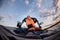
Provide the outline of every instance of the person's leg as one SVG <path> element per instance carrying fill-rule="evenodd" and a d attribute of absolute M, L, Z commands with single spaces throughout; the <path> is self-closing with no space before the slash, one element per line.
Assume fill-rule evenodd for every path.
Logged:
<path fill-rule="evenodd" d="M 43 34 L 44 33 L 48 32 L 48 30 L 43 30 Z"/>
<path fill-rule="evenodd" d="M 18 33 L 22 33 L 22 32 L 20 28 L 16 28 L 18 29 L 14 30 L 14 32 L 20 34 Z"/>
<path fill-rule="evenodd" d="M 26 35 L 27 33 L 28 35 L 29 30 L 28 32 L 28 29 L 24 28 L 20 29 L 24 32 L 22 33 Z"/>
<path fill-rule="evenodd" d="M 39 34 L 43 33 L 43 30 L 40 30 L 36 31 L 32 31 L 32 33 L 36 35 L 41 35 Z"/>
<path fill-rule="evenodd" d="M 36 35 L 40 35 L 40 32 L 38 31 L 32 31 L 32 33 Z"/>

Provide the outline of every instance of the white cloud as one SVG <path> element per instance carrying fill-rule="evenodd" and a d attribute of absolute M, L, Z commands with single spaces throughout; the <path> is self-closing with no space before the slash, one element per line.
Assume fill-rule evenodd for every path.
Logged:
<path fill-rule="evenodd" d="M 56 6 L 60 6 L 60 0 L 57 0 Z"/>
<path fill-rule="evenodd" d="M 5 22 L 4 18 L 5 20 L 6 16 L 0 14 L 0 23 L 1 25 Z"/>
<path fill-rule="evenodd" d="M 14 26 L 12 27 L 16 26 L 16 24 L 14 20 L 10 20 L 13 19 L 14 15 L 11 13 L 9 14 L 6 15 L 8 16 L 4 15 L 0 15 L 0 24 L 6 26 Z"/>
<path fill-rule="evenodd" d="M 4 19 L 6 17 L 4 15 L 0 15 L 0 21 Z"/>
<path fill-rule="evenodd" d="M 29 0 L 25 0 L 26 5 L 28 5 L 29 4 Z"/>
<path fill-rule="evenodd" d="M 56 9 L 56 13 L 55 17 L 58 18 L 56 17 L 60 17 L 60 0 L 56 0 L 55 3 Z"/>
<path fill-rule="evenodd" d="M 56 11 L 59 15 L 60 13 L 60 0 L 55 0 L 57 1 L 56 6 L 56 10 L 58 11 Z"/>
<path fill-rule="evenodd" d="M 8 3 L 11 7 L 13 5 L 16 0 L 8 0 Z"/>
<path fill-rule="evenodd" d="M 29 9 L 28 13 L 32 13 L 33 11 L 33 9 Z"/>
<path fill-rule="evenodd" d="M 36 4 L 39 9 L 41 6 L 41 4 L 42 0 L 37 0 L 37 3 Z"/>
<path fill-rule="evenodd" d="M 44 26 L 52 24 L 54 17 L 53 15 L 49 16 L 43 21 L 42 27 L 43 26 Z"/>
<path fill-rule="evenodd" d="M 13 19 L 14 15 L 11 13 L 9 13 L 8 16 L 8 18 Z"/>
<path fill-rule="evenodd" d="M 42 8 L 38 10 L 39 12 L 43 13 L 47 12 L 51 14 L 53 10 L 49 9 Z"/>
<path fill-rule="evenodd" d="M 52 15 L 54 12 L 52 9 L 48 9 L 42 8 L 37 11 L 41 13 L 40 16 L 43 17 Z"/>
<path fill-rule="evenodd" d="M 53 15 L 48 16 L 47 19 L 45 21 L 43 21 L 44 24 L 42 26 L 48 25 L 57 22 L 59 20 L 59 17 L 60 17 L 60 0 L 57 0 L 56 7 L 57 8 L 57 11 L 56 14 L 53 16 Z M 48 14 L 53 14 L 53 12 L 54 10 L 51 9 L 39 9 L 39 12 L 43 13 L 48 12 Z M 55 20 L 57 20 L 57 21 L 55 21 Z M 57 19 L 58 18 L 58 20 Z M 57 17 L 57 18 L 56 17 Z M 55 18 L 56 18 L 56 19 Z M 53 20 L 54 19 L 54 20 Z"/>

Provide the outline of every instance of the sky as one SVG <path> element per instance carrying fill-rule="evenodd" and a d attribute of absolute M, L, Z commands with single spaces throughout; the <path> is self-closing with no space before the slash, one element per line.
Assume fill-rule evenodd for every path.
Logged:
<path fill-rule="evenodd" d="M 43 22 L 45 24 L 43 25 L 48 24 L 54 19 L 55 16 L 54 16 L 56 13 L 55 9 L 56 11 L 56 7 L 52 5 L 54 5 L 53 2 L 54 4 L 54 0 L 0 0 L 0 24 L 7 26 L 9 26 L 16 27 L 17 23 L 17 21 L 23 22 L 22 21 L 26 16 L 30 15 L 32 17 L 38 18 L 36 19 L 40 22 Z M 48 21 L 48 22 L 47 23 L 47 21 Z"/>

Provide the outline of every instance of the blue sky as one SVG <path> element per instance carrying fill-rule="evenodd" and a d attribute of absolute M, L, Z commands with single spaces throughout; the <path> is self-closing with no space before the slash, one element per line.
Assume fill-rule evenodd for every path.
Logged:
<path fill-rule="evenodd" d="M 48 14 L 50 15 L 51 13 L 49 14 L 49 12 L 51 11 L 49 10 L 53 10 L 51 12 L 55 13 L 53 12 L 55 12 L 55 7 L 53 7 L 53 0 L 37 0 L 39 1 L 35 0 L 4 0 L 1 7 L 0 8 L 0 17 L 1 15 L 4 16 L 4 19 L 1 20 L 5 22 L 2 22 L 2 24 L 10 26 L 16 26 L 17 22 L 18 21 L 22 21 L 27 15 L 31 15 L 29 16 L 34 17 L 38 19 L 40 21 L 38 22 L 42 22 L 48 17 L 46 16 L 47 17 L 40 16 L 43 15 L 45 16 L 45 13 L 47 15 Z M 42 13 L 42 11 L 43 11 L 43 12 Z"/>

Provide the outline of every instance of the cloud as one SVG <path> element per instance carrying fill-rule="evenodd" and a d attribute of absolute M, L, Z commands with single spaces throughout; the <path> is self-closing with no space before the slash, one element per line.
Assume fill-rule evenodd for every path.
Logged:
<path fill-rule="evenodd" d="M 11 13 L 10 13 L 6 15 L 1 15 L 0 13 L 0 23 L 1 25 L 10 26 L 16 26 L 16 25 L 14 20 L 10 20 L 13 19 L 14 15 Z M 7 20 L 7 21 L 6 22 L 6 20 Z"/>
<path fill-rule="evenodd" d="M 55 8 L 48 8 L 50 9 L 44 8 L 41 4 L 42 0 L 37 0 L 37 2 L 38 12 L 39 12 L 41 17 L 46 17 L 52 15 L 54 15 L 55 11 Z M 56 0 L 55 1 L 53 0 L 55 4 L 55 2 Z"/>
<path fill-rule="evenodd" d="M 56 6 L 55 7 L 56 7 L 56 12 L 55 12 L 55 9 L 45 9 L 45 8 L 42 8 L 38 10 L 40 13 L 43 13 L 40 16 L 47 17 L 47 16 L 50 16 L 54 14 L 54 20 L 57 19 L 58 17 L 60 17 L 60 0 L 55 0 L 54 2 L 57 3 L 55 4 Z M 54 12 L 55 12 L 55 13 Z"/>
<path fill-rule="evenodd" d="M 11 7 L 13 5 L 16 0 L 8 0 L 8 3 Z"/>
<path fill-rule="evenodd" d="M 52 15 L 53 15 L 54 11 L 55 10 L 49 9 L 42 8 L 37 11 L 42 14 L 39 15 L 42 17 L 46 17 Z"/>
<path fill-rule="evenodd" d="M 54 0 L 53 4 L 55 5 L 52 5 L 56 7 L 56 12 L 59 13 L 60 13 L 60 0 Z"/>
<path fill-rule="evenodd" d="M 37 3 L 36 4 L 39 9 L 41 6 L 41 4 L 42 0 L 37 0 Z"/>
<path fill-rule="evenodd" d="M 9 13 L 8 16 L 8 18 L 13 19 L 14 15 L 11 13 Z"/>
<path fill-rule="evenodd" d="M 60 0 L 56 0 L 56 6 L 60 6 Z"/>
<path fill-rule="evenodd" d="M 60 18 L 60 0 L 55 0 L 56 12 L 56 14 L 54 20 L 58 18 L 59 16 Z"/>
<path fill-rule="evenodd" d="M 55 5 L 57 10 L 56 11 L 55 15 L 52 15 L 48 16 L 45 21 L 43 21 L 44 24 L 42 26 L 48 25 L 49 27 L 49 25 L 57 22 L 58 21 L 60 21 L 60 0 L 57 0 L 55 1 L 56 5 Z M 53 10 L 48 9 L 46 10 L 47 9 L 43 9 L 38 11 L 43 13 L 48 12 L 49 12 L 50 15 L 52 13 L 53 14 Z M 51 13 L 50 14 L 50 12 L 51 12 Z M 45 14 L 44 13 L 44 15 L 45 15 Z M 48 22 L 47 23 L 47 21 L 48 21 Z"/>
<path fill-rule="evenodd" d="M 26 5 L 28 5 L 29 4 L 29 0 L 25 0 Z"/>
<path fill-rule="evenodd" d="M 43 13 L 47 12 L 51 14 L 53 12 L 51 11 L 53 10 L 49 9 L 42 8 L 38 10 L 39 12 Z"/>
<path fill-rule="evenodd" d="M 60 0 L 57 0 L 56 7 L 56 12 L 60 14 Z"/>
<path fill-rule="evenodd" d="M 1 21 L 5 18 L 7 18 L 3 15 L 0 15 L 0 21 Z"/>
<path fill-rule="evenodd" d="M 4 20 L 8 17 L 6 15 L 0 14 L 0 24 L 2 25 L 6 25 L 4 24 L 6 20 Z"/>
<path fill-rule="evenodd" d="M 50 16 L 48 16 L 43 22 L 42 26 L 44 26 L 49 25 L 53 23 L 53 21 L 56 21 L 52 19 L 56 18 L 52 15 Z"/>
<path fill-rule="evenodd" d="M 33 11 L 33 9 L 29 9 L 28 13 L 32 13 Z"/>

